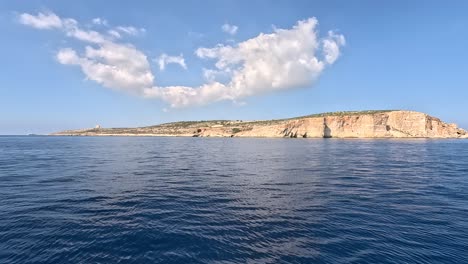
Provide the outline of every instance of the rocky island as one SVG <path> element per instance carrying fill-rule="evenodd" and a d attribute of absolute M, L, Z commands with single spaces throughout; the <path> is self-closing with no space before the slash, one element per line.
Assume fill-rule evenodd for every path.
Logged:
<path fill-rule="evenodd" d="M 54 133 L 50 135 L 81 136 L 170 136 L 193 137 L 273 137 L 304 138 L 468 138 L 468 133 L 454 124 L 448 124 L 436 118 L 421 112 L 397 110 L 378 110 L 376 111 L 355 111 L 324 113 L 285 119 L 257 121 L 224 120 L 176 122 L 144 127 L 130 128 L 103 128 L 99 126 L 90 129 L 70 130 Z"/>

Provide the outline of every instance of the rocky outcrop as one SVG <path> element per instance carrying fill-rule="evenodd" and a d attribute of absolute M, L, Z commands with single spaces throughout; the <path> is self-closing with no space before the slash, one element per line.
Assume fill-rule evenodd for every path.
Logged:
<path fill-rule="evenodd" d="M 326 115 L 322 117 L 307 117 L 294 120 L 280 122 L 274 125 L 259 125 L 253 126 L 251 130 L 239 133 L 237 136 L 287 137 L 342 138 L 458 138 L 466 135 L 466 131 L 457 127 L 455 124 L 447 124 L 438 119 L 423 113 L 410 111 L 390 111 L 368 114 L 354 114 Z"/>
<path fill-rule="evenodd" d="M 420 112 L 408 111 L 366 111 L 364 112 L 340 112 L 320 114 L 288 119 L 265 121 L 232 121 L 220 120 L 216 121 L 182 122 L 171 123 L 148 127 L 136 128 L 122 128 L 78 130 L 66 131 L 53 134 L 54 135 L 110 136 L 179 136 L 202 137 L 278 137 L 301 138 L 467 138 L 468 134 L 465 130 L 458 128 L 456 124 L 446 124 L 439 119 Z"/>

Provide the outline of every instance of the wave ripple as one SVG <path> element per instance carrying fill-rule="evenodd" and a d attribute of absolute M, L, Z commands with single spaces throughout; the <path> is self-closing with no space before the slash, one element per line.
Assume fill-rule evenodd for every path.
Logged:
<path fill-rule="evenodd" d="M 59 137 L 0 137 L 0 263 L 436 263 L 468 263 L 468 172 L 468 140 L 417 140 L 235 139 L 114 137 L 105 138 Z"/>

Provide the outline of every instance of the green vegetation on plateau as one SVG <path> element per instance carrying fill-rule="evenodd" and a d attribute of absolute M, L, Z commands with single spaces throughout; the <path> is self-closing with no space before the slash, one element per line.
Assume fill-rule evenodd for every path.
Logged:
<path fill-rule="evenodd" d="M 250 130 L 253 125 L 269 125 L 281 122 L 295 120 L 305 118 L 324 117 L 329 116 L 362 115 L 376 114 L 394 111 L 396 110 L 369 110 L 367 111 L 342 111 L 322 113 L 297 117 L 280 119 L 251 121 L 233 120 L 212 120 L 190 121 L 181 121 L 161 124 L 152 126 L 132 128 L 96 128 L 71 131 L 73 133 L 98 133 L 102 135 L 109 134 L 138 134 L 159 133 L 163 130 L 166 133 L 175 135 L 185 133 L 187 129 L 193 129 L 193 133 L 197 134 L 201 132 L 200 128 L 215 127 L 220 127 L 231 128 L 232 133 L 235 134 L 243 131 Z"/>

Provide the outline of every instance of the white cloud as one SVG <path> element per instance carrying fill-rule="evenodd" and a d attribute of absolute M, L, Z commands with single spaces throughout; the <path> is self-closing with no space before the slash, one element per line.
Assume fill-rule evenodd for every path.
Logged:
<path fill-rule="evenodd" d="M 227 33 L 231 35 L 235 35 L 237 33 L 238 27 L 236 25 L 232 25 L 225 23 L 227 24 L 223 24 L 221 28 L 223 32 Z"/>
<path fill-rule="evenodd" d="M 56 15 L 52 13 L 47 15 L 48 19 L 56 21 L 53 27 L 62 30 L 65 35 L 90 44 L 94 46 L 86 46 L 83 53 L 81 55 L 73 49 L 69 48 L 62 49 L 56 54 L 56 58 L 59 63 L 66 65 L 78 65 L 86 76 L 87 79 L 92 80 L 108 88 L 126 91 L 135 94 L 143 94 L 144 89 L 153 86 L 154 76 L 151 71 L 149 63 L 145 54 L 130 44 L 117 43 L 107 36 L 96 31 L 90 30 L 83 30 L 75 19 L 67 18 L 60 18 Z M 44 16 L 40 12 L 38 16 L 27 14 L 23 14 L 19 17 L 25 17 L 29 19 L 28 21 L 44 20 Z M 120 35 L 116 30 L 109 30 L 108 34 L 119 39 Z M 36 24 L 24 24 L 39 28 Z M 99 22 L 103 23 L 104 19 Z"/>
<path fill-rule="evenodd" d="M 339 48 L 345 44 L 343 36 L 331 33 L 323 40 L 319 39 L 316 29 L 318 23 L 315 18 L 299 21 L 292 29 L 276 29 L 270 34 L 259 34 L 258 36 L 232 46 L 219 44 L 212 48 L 198 48 L 195 53 L 198 57 L 205 59 L 215 59 L 215 70 L 205 70 L 205 75 L 211 82 L 196 88 L 175 86 L 177 87 L 155 88 L 145 92 L 148 97 L 159 97 L 170 102 L 172 107 L 180 107 L 194 105 L 200 105 L 215 101 L 226 100 L 235 100 L 250 96 L 279 90 L 294 89 L 312 86 L 328 64 L 333 64 L 339 55 Z M 220 73 L 228 74 L 231 79 L 224 84 L 214 81 L 213 75 Z"/>
<path fill-rule="evenodd" d="M 202 85 L 196 88 L 183 86 L 154 87 L 144 90 L 144 95 L 148 98 L 158 98 L 170 103 L 170 106 L 174 108 L 181 107 L 185 107 L 199 105 L 204 105 L 210 102 L 214 102 L 224 100 L 235 100 L 231 95 L 228 87 L 218 82 L 213 82 L 211 83 Z"/>
<path fill-rule="evenodd" d="M 119 26 L 115 29 L 121 32 L 125 33 L 129 35 L 135 36 L 146 32 L 146 29 L 142 28 L 138 28 L 140 29 L 130 26 Z"/>
<path fill-rule="evenodd" d="M 70 48 L 64 48 L 59 51 L 56 56 L 57 60 L 62 64 L 78 64 L 80 63 L 80 59 L 77 54 L 76 51 Z"/>
<path fill-rule="evenodd" d="M 156 84 L 146 55 L 131 44 L 117 43 L 115 39 L 120 40 L 121 33 L 132 34 L 134 27 L 129 27 L 109 29 L 106 34 L 91 30 L 83 30 L 75 19 L 61 18 L 52 13 L 44 14 L 40 13 L 36 16 L 25 14 L 20 15 L 21 23 L 40 29 L 60 29 L 68 36 L 87 43 L 82 53 L 70 48 L 60 49 L 55 58 L 62 64 L 79 66 L 87 78 L 109 88 L 126 91 L 149 98 L 161 99 L 169 103 L 171 107 L 183 107 L 206 104 L 224 100 L 239 102 L 245 97 L 282 90 L 310 87 L 314 84 L 325 68 L 333 64 L 340 57 L 341 47 L 345 45 L 345 37 L 330 30 L 325 38 L 320 38 L 317 32 L 317 22 L 315 18 L 299 21 L 290 29 L 274 29 L 272 33 L 267 34 L 261 33 L 255 37 L 236 44 L 228 45 L 219 44 L 211 48 L 200 47 L 194 52 L 199 58 L 213 61 L 213 69 L 203 69 L 203 74 L 208 83 L 196 87 L 182 86 L 171 86 L 161 87 Z M 163 53 L 157 60 L 162 71 L 168 63 L 175 63 L 186 69 L 184 56 L 170 56 Z"/>
<path fill-rule="evenodd" d="M 325 59 L 328 64 L 333 64 L 339 56 L 340 54 L 340 49 L 339 51 L 340 46 L 346 45 L 345 44 L 345 39 L 343 35 L 338 35 L 333 32 L 334 31 L 329 31 L 328 33 L 328 37 L 323 40 L 323 48 L 325 56 Z"/>
<path fill-rule="evenodd" d="M 21 14 L 19 18 L 20 23 L 39 29 L 46 29 L 61 28 L 62 26 L 62 22 L 60 18 L 56 15 L 53 13 L 41 13 L 41 12 L 36 16 L 25 13 Z"/>
<path fill-rule="evenodd" d="M 79 40 L 87 42 L 99 44 L 103 43 L 107 41 L 107 37 L 104 36 L 100 33 L 92 30 L 86 31 L 88 30 L 83 30 L 77 27 L 69 27 L 71 28 L 66 28 L 66 35 L 70 37 L 73 37 Z"/>
<path fill-rule="evenodd" d="M 116 38 L 121 38 L 121 35 L 118 31 L 114 30 L 108 30 L 107 33 L 112 36 Z"/>
<path fill-rule="evenodd" d="M 107 26 L 108 24 L 107 20 L 100 18 L 94 18 L 93 20 L 92 18 L 92 23 L 98 25 L 102 25 Z"/>
<path fill-rule="evenodd" d="M 185 61 L 185 60 L 182 54 L 178 56 L 170 56 L 164 53 L 163 53 L 157 60 L 160 70 L 164 70 L 166 65 L 171 64 L 177 64 L 181 66 L 182 68 L 187 69 L 187 67 Z"/>
<path fill-rule="evenodd" d="M 87 46 L 84 53 L 80 58 L 75 51 L 69 48 L 61 49 L 57 55 L 57 60 L 61 63 L 67 65 L 79 65 L 87 78 L 96 82 L 108 88 L 127 91 L 136 94 L 142 94 L 145 88 L 150 88 L 153 84 L 154 77 L 151 71 L 146 55 L 132 46 L 128 45 L 106 42 L 98 48 Z"/>
<path fill-rule="evenodd" d="M 225 70 L 209 69 L 203 68 L 203 75 L 205 80 L 209 82 L 216 82 L 214 81 L 224 82 L 227 80 L 229 80 L 232 74 L 232 73 L 229 69 Z M 222 80 L 224 81 L 220 81 L 220 79 Z"/>
<path fill-rule="evenodd" d="M 110 40 L 108 38 L 121 38 L 121 33 L 123 33 L 134 36 L 145 33 L 147 31 L 143 28 L 138 28 L 130 26 L 119 26 L 107 31 L 108 36 L 93 30 L 85 30 L 81 28 L 76 20 L 71 18 L 61 18 L 54 13 L 48 12 L 50 13 L 39 13 L 35 16 L 27 13 L 20 14 L 19 19 L 20 23 L 39 29 L 61 29 L 67 36 L 75 38 L 82 41 L 99 44 Z M 107 20 L 100 18 L 93 18 L 92 23 L 98 25 L 102 25 L 107 26 L 108 24 Z"/>
<path fill-rule="evenodd" d="M 69 18 L 62 19 L 53 13 L 50 12 L 46 14 L 40 13 L 36 16 L 26 13 L 20 14 L 19 19 L 20 23 L 36 28 L 41 29 L 61 29 L 67 36 L 75 38 L 79 40 L 88 42 L 93 43 L 102 43 L 106 41 L 106 37 L 100 33 L 92 30 L 84 30 L 79 27 L 77 21 L 73 19 Z"/>
<path fill-rule="evenodd" d="M 214 82 L 218 75 L 219 75 L 219 71 L 211 69 L 203 69 L 203 75 L 206 81 L 207 80 L 209 82 Z"/>

